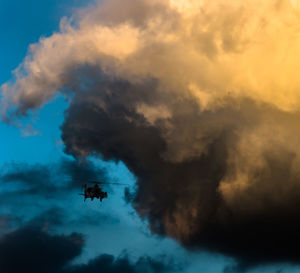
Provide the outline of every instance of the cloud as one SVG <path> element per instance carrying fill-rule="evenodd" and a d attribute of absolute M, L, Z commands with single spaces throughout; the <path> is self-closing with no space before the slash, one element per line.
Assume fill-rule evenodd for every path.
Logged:
<path fill-rule="evenodd" d="M 109 80 L 95 86 L 95 90 L 75 96 L 66 114 L 66 119 L 62 129 L 67 152 L 76 155 L 100 154 L 107 160 L 122 160 L 138 178 L 136 197 L 133 203 L 140 216 L 148 219 L 152 232 L 176 238 L 188 248 L 196 250 L 200 248 L 235 257 L 240 261 L 239 268 L 245 269 L 260 264 L 275 262 L 299 262 L 297 246 L 300 239 L 297 231 L 300 225 L 298 220 L 299 192 L 298 173 L 293 168 L 298 155 L 293 148 L 278 142 L 278 135 L 271 136 L 267 133 L 269 144 L 264 138 L 261 144 L 256 138 L 250 142 L 254 130 L 255 134 L 262 125 L 261 117 L 271 118 L 275 117 L 280 126 L 296 128 L 296 117 L 265 104 L 262 108 L 249 99 L 237 106 L 233 103 L 217 111 L 198 114 L 198 108 L 191 102 L 177 104 L 177 111 L 167 120 L 167 125 L 174 130 L 172 138 L 178 138 L 176 145 L 171 146 L 174 150 L 170 150 L 162 132 L 163 121 L 158 122 L 156 127 L 151 124 L 142 116 L 134 112 L 130 112 L 122 103 L 124 99 L 131 96 L 136 89 L 148 91 L 142 88 L 114 80 L 112 85 Z M 214 133 L 209 138 L 199 142 L 194 139 L 206 129 Z M 238 145 L 244 144 L 246 132 L 249 132 L 249 146 L 238 150 Z M 238 175 L 244 172 L 246 187 L 239 186 Z M 230 162 L 233 155 L 247 162 Z M 174 157 L 180 155 L 180 161 L 169 158 L 172 151 Z M 96 99 L 101 100 L 105 110 L 97 105 Z M 203 141 L 207 141 L 202 154 L 196 150 L 203 148 Z M 186 156 L 186 151 L 190 151 L 190 160 L 183 160 Z M 109 93 L 115 94 L 116 100 L 110 100 Z M 252 154 L 258 157 L 256 161 L 249 158 Z M 189 137 L 190 141 L 184 141 L 184 137 Z M 226 186 L 233 188 L 227 191 Z M 273 123 L 271 127 L 277 128 Z M 214 131 L 209 129 L 214 126 Z M 241 131 L 244 138 L 240 136 Z"/>
<path fill-rule="evenodd" d="M 168 272 L 178 272 L 179 268 L 173 265 L 175 264 L 169 263 L 165 264 L 163 260 L 156 260 L 149 257 L 143 257 L 139 258 L 135 264 L 132 264 L 126 257 L 122 258 L 116 258 L 112 255 L 102 254 L 92 260 L 90 260 L 88 264 L 79 265 L 68 268 L 62 271 L 62 273 L 96 273 L 100 271 L 104 273 L 115 273 L 119 272 L 128 273 L 143 273 L 141 272 L 150 273 L 155 272 L 159 273 Z"/>
<path fill-rule="evenodd" d="M 51 208 L 44 211 L 38 215 L 31 219 L 26 223 L 26 226 L 31 227 L 29 228 L 39 229 L 43 231 L 47 231 L 54 226 L 60 226 L 66 223 L 67 221 L 67 216 L 65 211 L 61 208 L 57 206 L 55 207 L 51 207 Z"/>
<path fill-rule="evenodd" d="M 17 113 L 24 114 L 30 109 L 40 106 L 52 97 L 57 91 L 66 87 L 72 88 L 72 76 L 77 68 L 88 65 L 101 67 L 107 74 L 120 77 L 134 82 L 140 81 L 149 76 L 158 79 L 163 88 L 174 96 L 189 97 L 195 100 L 202 109 L 212 109 L 225 100 L 229 91 L 236 100 L 246 97 L 270 104 L 287 111 L 296 110 L 299 104 L 297 68 L 299 57 L 299 40 L 297 26 L 299 22 L 298 10 L 289 0 L 247 1 L 234 1 L 230 3 L 222 0 L 212 3 L 208 0 L 198 1 L 165 0 L 161 1 L 140 0 L 136 1 L 127 0 L 126 2 L 115 0 L 113 1 L 99 1 L 99 4 L 81 12 L 71 20 L 64 18 L 61 23 L 61 31 L 47 38 L 42 38 L 39 43 L 31 45 L 28 55 L 15 73 L 16 81 L 2 85 L 2 100 L 3 110 L 17 107 Z"/>
<path fill-rule="evenodd" d="M 296 4 L 287 0 L 248 1 L 185 1 L 111 0 L 82 10 L 72 19 L 62 19 L 61 31 L 31 46 L 28 56 L 16 71 L 14 80 L 2 85 L 3 116 L 7 121 L 41 106 L 59 92 L 71 97 L 70 106 L 65 115 L 65 121 L 61 129 L 66 152 L 75 156 L 101 155 L 106 160 L 122 160 L 138 179 L 134 205 L 140 216 L 148 219 L 152 232 L 175 238 L 188 248 L 214 251 L 238 258 L 241 268 L 274 262 L 300 262 L 297 247 L 300 243 L 298 214 L 299 200 L 300 159 L 299 138 L 299 71 L 299 10 Z"/>
<path fill-rule="evenodd" d="M 108 179 L 105 170 L 95 166 L 92 162 L 84 161 L 78 161 L 65 158 L 62 158 L 60 162 L 47 165 L 37 164 L 33 165 L 29 165 L 25 163 L 6 163 L 1 172 L 0 178 L 3 188 L 10 186 L 10 192 L 19 194 L 21 192 L 28 195 L 40 195 L 51 196 L 76 188 L 80 190 L 82 181 L 94 180 L 107 181 Z M 4 195 L 8 194 L 6 190 L 4 189 Z"/>
<path fill-rule="evenodd" d="M 25 270 L 29 272 L 36 273 L 43 272 L 52 273 L 56 272 L 81 253 L 83 241 L 82 235 L 74 233 L 70 235 L 51 235 L 41 231 L 28 228 L 22 228 L 7 234 L 0 239 L 0 250 L 1 256 L 0 260 L 1 270 L 4 273 L 8 273 L 19 272 Z"/>
<path fill-rule="evenodd" d="M 0 211 L 0 223 L 1 233 L 14 228 L 19 224 L 27 221 L 35 215 L 35 219 L 31 219 L 31 226 L 40 228 L 76 225 L 87 225 L 91 226 L 107 223 L 118 223 L 119 219 L 110 213 L 105 212 L 97 213 L 94 211 L 83 211 L 76 209 L 76 215 L 70 206 L 70 202 L 74 202 L 74 196 L 80 203 L 82 200 L 78 195 L 82 188 L 82 182 L 90 180 L 109 181 L 106 174 L 106 170 L 86 160 L 77 161 L 65 158 L 62 158 L 59 162 L 45 165 L 40 164 L 30 165 L 23 163 L 6 163 L 2 169 L 0 174 L 1 190 L 0 194 L 2 207 Z"/>
<path fill-rule="evenodd" d="M 85 264 L 71 265 L 71 262 L 82 253 L 84 245 L 84 238 L 82 234 L 74 233 L 67 235 L 53 235 L 44 230 L 33 227 L 29 222 L 26 226 L 6 234 L 0 238 L 0 258 L 1 272 L 6 273 L 16 273 L 22 271 L 37 273 L 43 272 L 48 273 L 79 273 L 83 272 L 87 273 L 102 272 L 107 273 L 122 272 L 126 273 L 153 272 L 172 272 L 180 270 L 171 262 L 167 262 L 162 259 L 156 259 L 148 257 L 142 257 L 138 259 L 136 263 L 131 263 L 127 257 L 122 257 L 116 258 L 112 255 L 102 254 Z"/>

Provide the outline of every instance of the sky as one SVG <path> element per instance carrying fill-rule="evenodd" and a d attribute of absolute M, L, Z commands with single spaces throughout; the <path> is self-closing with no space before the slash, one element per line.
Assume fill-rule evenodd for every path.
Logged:
<path fill-rule="evenodd" d="M 0 152 L 0 267 L 2 273 L 28 272 L 65 273 L 160 272 L 243 273 L 299 273 L 300 258 L 299 254 L 300 160 L 299 138 L 300 98 L 298 70 L 300 62 L 300 3 L 295 0 L 240 1 L 150 0 L 115 0 L 91 1 L 73 0 L 17 1 L 0 0 Z M 101 203 L 97 200 L 84 202 L 79 194 L 84 179 L 127 184 L 127 186 L 107 186 L 108 198 Z"/>

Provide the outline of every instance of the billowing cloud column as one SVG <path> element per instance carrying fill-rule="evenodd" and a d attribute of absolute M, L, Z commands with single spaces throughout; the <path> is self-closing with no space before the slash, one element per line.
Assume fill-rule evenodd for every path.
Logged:
<path fill-rule="evenodd" d="M 93 7 L 82 10 L 71 20 L 63 19 L 60 31 L 32 46 L 28 55 L 17 70 L 15 80 L 2 85 L 3 116 L 8 120 L 41 106 L 59 91 L 65 94 L 74 93 L 62 130 L 67 152 L 74 155 L 102 154 L 105 159 L 122 160 L 139 179 L 134 205 L 141 216 L 148 219 L 153 232 L 171 236 L 189 247 L 200 247 L 238 257 L 244 266 L 273 261 L 300 261 L 296 246 L 300 243 L 298 214 L 300 191 L 300 165 L 299 130 L 300 80 L 298 73 L 300 66 L 300 18 L 296 2 L 287 0 L 247 1 L 186 1 L 110 0 Z"/>

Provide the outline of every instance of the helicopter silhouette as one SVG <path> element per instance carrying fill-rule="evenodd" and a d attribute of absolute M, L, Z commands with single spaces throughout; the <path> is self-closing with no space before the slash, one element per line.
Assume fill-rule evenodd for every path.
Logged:
<path fill-rule="evenodd" d="M 103 199 L 108 197 L 107 192 L 104 192 L 100 186 L 98 185 L 101 184 L 106 184 L 123 185 L 127 185 L 129 184 L 117 183 L 100 182 L 96 181 L 89 181 L 83 185 L 84 187 L 84 193 L 80 193 L 78 194 L 84 196 L 84 202 L 85 202 L 87 198 L 91 198 L 92 202 L 94 198 L 99 199 L 101 203 Z M 94 186 L 90 187 L 87 186 L 87 183 L 94 183 Z"/>

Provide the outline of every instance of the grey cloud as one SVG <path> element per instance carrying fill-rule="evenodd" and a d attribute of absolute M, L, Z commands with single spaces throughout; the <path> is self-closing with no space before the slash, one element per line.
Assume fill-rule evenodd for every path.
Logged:
<path fill-rule="evenodd" d="M 81 203 L 81 197 L 77 195 L 82 189 L 82 182 L 90 180 L 109 181 L 106 170 L 95 165 L 87 160 L 82 160 L 78 161 L 64 158 L 60 162 L 45 165 L 39 164 L 32 165 L 23 163 L 6 163 L 2 170 L 0 177 L 1 187 L 1 210 L 0 225 L 2 225 L 2 233 L 15 228 L 26 222 L 30 218 L 30 226 L 37 228 L 54 228 L 63 226 L 78 225 L 97 225 L 105 223 L 117 223 L 118 221 L 114 215 L 110 215 L 102 212 L 97 215 L 90 211 L 79 211 L 75 214 L 72 214 L 69 202 L 75 195 Z"/>
<path fill-rule="evenodd" d="M 38 215 L 28 221 L 25 225 L 30 228 L 33 228 L 39 230 L 47 229 L 54 226 L 60 226 L 64 224 L 68 221 L 67 218 L 66 212 L 61 208 L 57 206 L 53 207 L 51 207 L 51 208 L 44 211 Z"/>
<path fill-rule="evenodd" d="M 2 186 L 11 184 L 12 185 L 16 185 L 15 190 L 11 192 L 11 194 L 15 194 L 20 191 L 29 195 L 31 194 L 35 194 L 47 196 L 51 196 L 57 194 L 66 190 L 70 190 L 74 188 L 80 189 L 83 181 L 94 180 L 106 181 L 108 179 L 105 170 L 97 167 L 90 162 L 78 161 L 64 158 L 58 163 L 54 163 L 47 165 L 38 164 L 32 165 L 24 163 L 7 163 L 3 169 L 0 178 L 2 182 Z M 4 195 L 10 194 L 5 192 Z"/>

